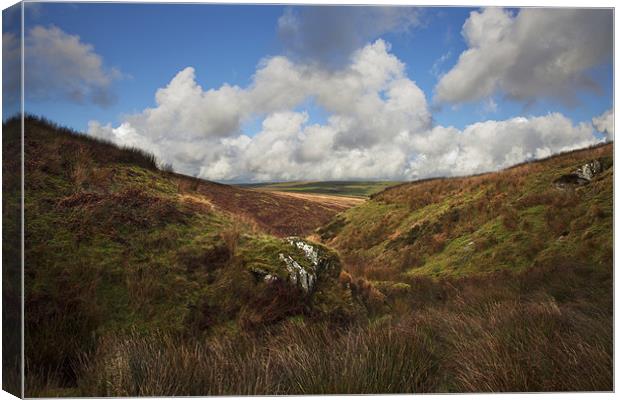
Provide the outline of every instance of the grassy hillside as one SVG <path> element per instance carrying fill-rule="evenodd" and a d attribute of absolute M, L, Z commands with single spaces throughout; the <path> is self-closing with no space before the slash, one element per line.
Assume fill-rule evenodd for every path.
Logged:
<path fill-rule="evenodd" d="M 547 160 L 520 165 L 501 172 L 463 178 L 427 180 L 391 187 L 373 196 L 368 202 L 344 212 L 319 232 L 325 243 L 336 248 L 344 256 L 349 268 L 375 280 L 397 280 L 403 276 L 455 277 L 501 271 L 522 271 L 533 266 L 578 263 L 601 269 L 610 268 L 612 262 L 613 162 L 611 144 L 553 157 Z M 553 182 L 591 160 L 600 160 L 603 170 L 588 185 L 561 187 Z"/>
<path fill-rule="evenodd" d="M 337 211 L 319 203 L 246 190 L 193 179 L 159 170 L 153 156 L 136 149 L 124 149 L 72 132 L 36 118 L 27 118 L 25 129 L 25 222 L 26 242 L 25 249 L 26 323 L 27 394 L 37 395 L 42 386 L 76 386 L 79 375 L 79 359 L 95 348 L 97 338 L 125 333 L 158 334 L 199 337 L 259 330 L 289 318 L 349 320 L 361 311 L 360 305 L 354 302 L 349 291 L 337 284 L 340 262 L 328 249 L 313 245 L 327 263 L 321 272 L 311 265 L 298 246 L 277 237 L 313 229 Z M 289 282 L 292 276 L 281 256 L 291 257 L 306 270 L 315 272 L 313 289 L 309 294 Z M 3 126 L 8 142 L 19 143 L 18 121 L 14 120 Z M 53 377 L 53 383 L 46 383 L 48 375 Z"/>
<path fill-rule="evenodd" d="M 368 201 L 343 213 L 317 232 L 326 244 L 337 249 L 344 260 L 347 271 L 340 275 L 354 287 L 377 291 L 383 296 L 384 307 L 373 315 L 381 321 L 388 319 L 397 332 L 423 332 L 430 359 L 416 364 L 425 367 L 438 366 L 420 381 L 431 386 L 430 391 L 487 391 L 612 390 L 613 328 L 613 145 L 607 144 L 521 165 L 499 172 L 464 178 L 438 179 L 402 184 L 376 194 Z M 588 184 L 576 178 L 574 170 L 597 160 L 601 169 Z"/>
<path fill-rule="evenodd" d="M 207 200 L 219 209 L 254 222 L 259 230 L 278 236 L 306 235 L 318 227 L 327 223 L 338 213 L 345 210 L 354 204 L 346 201 L 330 201 L 319 196 L 300 196 L 296 197 L 265 191 L 258 191 L 175 175 L 179 180 L 183 190 L 191 189 L 195 195 Z"/>
<path fill-rule="evenodd" d="M 388 187 L 398 184 L 400 182 L 386 181 L 303 181 L 299 182 L 289 182 L 269 183 L 247 184 L 238 186 L 256 188 L 261 190 L 302 193 L 312 193 L 343 196 L 367 197 Z"/>
<path fill-rule="evenodd" d="M 390 187 L 354 205 L 302 193 L 282 194 L 217 184 L 159 170 L 155 158 L 139 150 L 119 148 L 30 117 L 26 120 L 25 279 L 26 396 L 88 396 L 294 394 L 613 390 L 612 201 L 613 164 L 612 145 L 583 150 L 477 177 L 427 180 Z M 601 171 L 587 184 L 570 173 L 591 160 L 599 160 Z M 4 125 L 4 148 L 19 149 L 19 125 L 13 120 Z M 4 241 L 4 257 L 19 252 L 16 241 Z M 19 204 L 18 192 L 5 191 L 4 204 Z M 4 232 L 11 232 L 15 219 L 4 219 Z M 9 157 L 3 166 L 20 164 Z M 305 239 L 284 237 L 310 234 Z"/>

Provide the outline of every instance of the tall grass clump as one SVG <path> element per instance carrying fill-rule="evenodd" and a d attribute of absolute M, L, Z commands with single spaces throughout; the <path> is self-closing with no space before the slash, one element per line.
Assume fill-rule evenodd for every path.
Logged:
<path fill-rule="evenodd" d="M 427 392 L 485 392 L 608 391 L 613 388 L 611 295 L 604 283 L 608 278 L 604 274 L 588 273 L 581 268 L 541 269 L 525 274 L 499 274 L 494 276 L 440 281 L 412 279 L 408 288 L 389 298 L 393 311 L 371 321 L 362 321 L 346 326 L 326 322 L 293 318 L 265 329 L 236 331 L 227 335 L 212 335 L 207 337 L 136 333 L 101 338 L 95 350 L 82 356 L 78 391 L 83 396 L 194 395 L 422 393 Z M 561 280 L 567 283 L 562 295 L 557 286 Z M 395 308 L 395 299 L 409 304 Z"/>
<path fill-rule="evenodd" d="M 97 351 L 82 358 L 83 373 L 79 385 L 81 395 L 96 396 L 226 395 L 335 393 L 407 393 L 432 391 L 439 363 L 433 353 L 432 344 L 426 334 L 416 329 L 378 327 L 374 328 L 356 328 L 338 332 L 326 324 L 311 325 L 288 323 L 259 337 L 244 334 L 225 338 L 216 337 L 203 341 L 159 335 L 144 336 L 136 333 L 123 337 L 106 337 L 100 341 Z"/>

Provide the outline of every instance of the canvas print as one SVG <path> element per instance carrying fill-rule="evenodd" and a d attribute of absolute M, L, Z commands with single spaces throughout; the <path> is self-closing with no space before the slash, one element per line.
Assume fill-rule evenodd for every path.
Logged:
<path fill-rule="evenodd" d="M 24 2 L 3 10 L 3 132 L 3 389 L 21 397 L 182 396 L 613 391 L 613 139 L 614 135 L 613 8 L 532 7 L 528 8 L 141 3 Z"/>

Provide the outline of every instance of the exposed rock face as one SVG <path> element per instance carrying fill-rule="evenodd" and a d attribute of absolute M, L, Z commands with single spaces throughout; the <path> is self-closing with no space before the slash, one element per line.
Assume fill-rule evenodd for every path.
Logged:
<path fill-rule="evenodd" d="M 287 239 L 290 243 L 298 248 L 303 251 L 306 257 L 313 265 L 318 266 L 319 259 L 318 250 L 311 245 L 300 239 L 292 237 Z"/>
<path fill-rule="evenodd" d="M 288 279 L 292 284 L 297 285 L 306 293 L 311 293 L 314 289 L 318 278 L 320 274 L 332 269 L 333 265 L 332 256 L 322 249 L 315 245 L 310 244 L 302 239 L 295 237 L 290 237 L 286 239 L 291 245 L 296 247 L 304 253 L 303 260 L 296 260 L 290 255 L 280 253 L 279 257 L 285 264 L 288 274 Z"/>
<path fill-rule="evenodd" d="M 602 166 L 600 160 L 593 160 L 593 161 L 586 163 L 576 170 L 575 174 L 580 178 L 590 181 L 592 180 L 594 176 L 602 172 Z"/>
<path fill-rule="evenodd" d="M 587 184 L 597 175 L 603 171 L 603 164 L 598 160 L 593 160 L 580 166 L 574 173 L 564 175 L 560 177 L 553 182 L 556 188 L 563 189 L 569 188 L 575 186 L 579 186 Z"/>
<path fill-rule="evenodd" d="M 288 273 L 288 278 L 291 283 L 295 285 L 299 285 L 307 294 L 314 287 L 314 283 L 316 279 L 316 272 L 311 269 L 307 269 L 303 267 L 290 256 L 280 253 L 279 258 L 285 262 Z"/>

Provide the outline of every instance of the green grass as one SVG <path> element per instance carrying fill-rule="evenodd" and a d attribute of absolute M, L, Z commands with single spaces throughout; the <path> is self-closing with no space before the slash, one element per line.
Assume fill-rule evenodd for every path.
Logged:
<path fill-rule="evenodd" d="M 256 395 L 423 393 L 578 391 L 610 391 L 613 383 L 612 364 L 611 274 L 592 271 L 582 267 L 567 266 L 563 268 L 537 268 L 521 274 L 496 274 L 477 279 L 447 279 L 440 282 L 420 277 L 397 286 L 390 298 L 393 308 L 404 307 L 409 312 L 400 314 L 393 312 L 371 322 L 345 328 L 324 322 L 308 322 L 300 318 L 291 318 L 260 335 L 247 335 L 237 332 L 204 340 L 166 335 L 146 335 L 134 333 L 117 337 L 101 337 L 96 351 L 85 356 L 76 393 L 81 396 Z"/>
<path fill-rule="evenodd" d="M 540 162 L 527 164 L 496 173 L 467 178 L 439 179 L 400 185 L 381 192 L 364 203 L 345 211 L 330 225 L 318 231 L 324 241 L 339 250 L 350 270 L 374 280 L 400 280 L 401 276 L 464 276 L 502 271 L 522 271 L 537 265 L 544 265 L 565 260 L 575 260 L 599 268 L 609 268 L 612 257 L 612 219 L 613 167 L 608 168 L 589 184 L 572 190 L 558 190 L 552 181 L 596 157 L 612 167 L 611 149 L 609 145 L 558 156 Z"/>
<path fill-rule="evenodd" d="M 196 338 L 247 330 L 255 332 L 292 317 L 329 318 L 333 315 L 352 317 L 355 306 L 351 296 L 336 283 L 341 264 L 336 255 L 323 248 L 333 270 L 318 279 L 316 296 L 306 296 L 287 283 L 287 274 L 279 253 L 291 255 L 304 266 L 304 258 L 300 250 L 286 241 L 261 232 L 243 216 L 183 200 L 187 193 L 200 200 L 200 193 L 191 191 L 192 184 L 179 184 L 180 177 L 156 169 L 147 158 L 139 162 L 129 162 L 142 153 L 132 149 L 122 149 L 63 130 L 42 120 L 28 118 L 26 126 L 26 195 L 25 298 L 26 316 L 25 349 L 28 366 L 27 394 L 35 392 L 40 377 L 53 376 L 57 387 L 74 387 L 78 379 L 76 365 L 81 355 L 94 349 L 99 337 L 137 333 L 144 334 L 189 335 Z M 281 278 L 281 285 L 267 285 L 253 273 L 258 267 Z"/>
<path fill-rule="evenodd" d="M 553 188 L 552 180 L 595 157 L 612 166 L 611 145 L 589 149 L 487 175 L 402 184 L 374 194 L 367 201 L 338 215 L 332 222 L 317 231 L 324 245 L 317 245 L 327 266 L 310 295 L 283 280 L 268 285 L 263 279 L 264 272 L 283 278 L 287 275 L 279 254 L 289 254 L 308 267 L 300 250 L 286 241 L 268 234 L 244 215 L 214 207 L 201 195 L 196 182 L 158 169 L 154 158 L 134 149 L 122 149 L 69 132 L 40 120 L 31 120 L 26 129 L 26 227 L 25 312 L 26 394 L 30 396 L 91 396 L 280 394 L 612 390 L 613 167 L 607 169 L 590 184 L 570 192 Z M 340 182 L 331 189 L 367 197 L 374 183 Z M 302 183 L 298 190 L 328 190 L 333 183 Z M 17 193 L 8 192 L 3 205 L 16 206 Z M 5 233 L 17 229 L 16 221 L 4 218 Z"/>
<path fill-rule="evenodd" d="M 400 182 L 392 181 L 316 181 L 304 182 L 289 182 L 267 183 L 245 184 L 239 185 L 245 187 L 257 188 L 266 190 L 305 193 L 309 193 L 356 197 L 368 197 L 383 190 L 388 187 L 398 184 Z"/>

